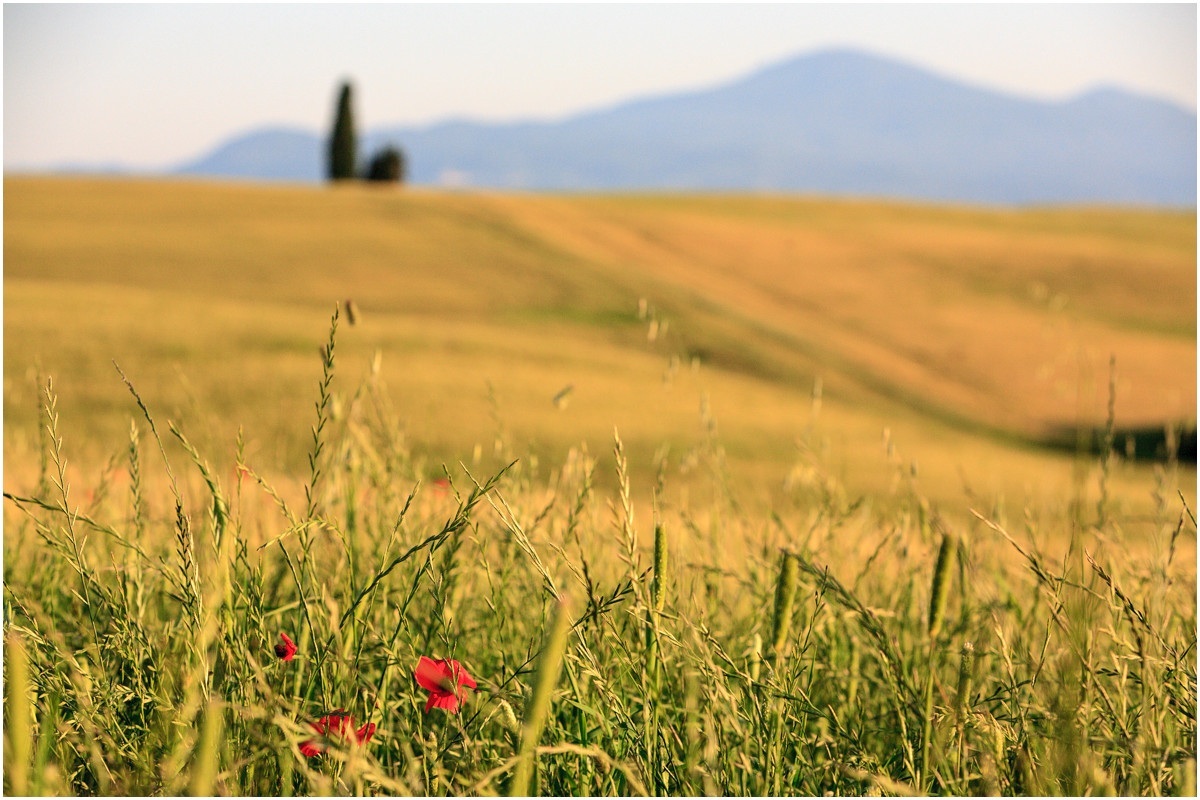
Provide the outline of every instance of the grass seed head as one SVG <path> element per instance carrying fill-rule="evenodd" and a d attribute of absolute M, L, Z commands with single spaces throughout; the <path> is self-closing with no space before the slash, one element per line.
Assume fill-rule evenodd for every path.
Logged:
<path fill-rule="evenodd" d="M 775 606 L 772 624 L 772 657 L 775 663 L 779 662 L 789 634 L 795 599 L 798 587 L 799 568 L 795 558 L 785 550 L 781 556 L 780 569 L 775 590 Z"/>
<path fill-rule="evenodd" d="M 950 584 L 952 555 L 955 549 L 956 537 L 950 533 L 944 533 L 939 549 L 931 589 L 931 596 L 928 623 L 928 632 L 931 637 L 935 637 L 940 632 L 945 616 Z"/>

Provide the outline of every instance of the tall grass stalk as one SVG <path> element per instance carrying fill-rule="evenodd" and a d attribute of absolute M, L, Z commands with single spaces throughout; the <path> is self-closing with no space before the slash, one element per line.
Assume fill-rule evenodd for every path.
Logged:
<path fill-rule="evenodd" d="M 623 444 L 618 431 L 614 427 L 614 454 L 618 487 L 619 507 L 617 511 L 617 524 L 619 528 L 624 549 L 622 555 L 628 567 L 630 580 L 637 581 L 639 568 L 639 558 L 637 534 L 634 522 L 634 512 L 631 499 L 628 466 Z"/>
<path fill-rule="evenodd" d="M 30 692 L 29 662 L 23 638 L 15 632 L 10 632 L 6 638 L 6 644 L 5 719 L 6 746 L 4 752 L 4 770 L 9 795 L 21 796 L 29 794 L 30 767 L 32 756 L 32 729 L 34 717 Z M 49 736 L 44 730 L 43 737 Z"/>
<path fill-rule="evenodd" d="M 919 767 L 913 781 L 918 788 L 927 789 L 932 782 L 929 768 L 931 754 L 934 748 L 933 704 L 937 670 L 940 662 L 938 638 L 945 620 L 951 577 L 952 557 L 957 545 L 956 537 L 947 532 L 943 534 L 934 569 L 930 592 L 930 603 L 927 621 L 928 657 L 926 668 Z"/>
<path fill-rule="evenodd" d="M 44 390 L 46 420 L 45 426 L 50 448 L 50 459 L 55 469 L 50 481 L 57 492 L 64 524 L 65 544 L 69 548 L 68 559 L 79 576 L 82 586 L 85 610 L 95 638 L 99 638 L 96 615 L 97 611 L 93 601 L 92 593 L 95 582 L 85 554 L 86 536 L 78 527 L 78 511 L 71 508 L 69 494 L 69 484 L 66 477 L 67 461 L 63 451 L 63 441 L 59 433 L 59 417 L 57 409 L 57 395 L 54 390 L 53 380 L 48 378 Z"/>
<path fill-rule="evenodd" d="M 213 796 L 217 776 L 221 751 L 221 739 L 224 728 L 223 721 L 223 704 L 215 697 L 210 703 L 205 714 L 201 736 L 194 762 L 190 770 L 191 776 L 189 791 L 192 797 Z"/>
<path fill-rule="evenodd" d="M 1116 355 L 1110 355 L 1107 410 L 1104 434 L 1100 447 L 1100 457 L 1099 494 L 1097 502 L 1097 528 L 1103 532 L 1108 526 L 1109 486 L 1110 476 L 1114 455 L 1117 377 L 1116 366 Z"/>
<path fill-rule="evenodd" d="M 771 668 L 768 682 L 761 685 L 763 690 L 760 694 L 769 709 L 769 732 L 767 742 L 767 754 L 770 793 L 777 795 L 781 793 L 783 762 L 782 744 L 783 728 L 781 700 L 770 695 L 782 690 L 785 665 L 799 581 L 799 568 L 796 558 L 785 550 L 780 554 L 779 569 L 776 581 L 774 610 L 772 618 L 769 663 Z"/>
<path fill-rule="evenodd" d="M 520 797 L 529 795 L 535 767 L 535 754 L 549 716 L 553 695 L 557 686 L 571 626 L 570 603 L 564 597 L 556 605 L 551 628 L 542 649 L 537 670 L 533 694 L 530 704 L 526 711 L 522 729 L 520 750 L 509 788 L 509 796 Z"/>
<path fill-rule="evenodd" d="M 775 669 L 780 669 L 785 657 L 798 588 L 799 568 L 797 560 L 791 553 L 785 551 L 780 555 L 778 575 L 775 586 L 775 599 L 771 625 L 771 644 L 769 660 Z"/>
<path fill-rule="evenodd" d="M 961 650 L 959 670 L 954 706 L 955 716 L 954 720 L 956 739 L 956 765 L 955 776 L 958 781 L 964 781 L 965 774 L 967 724 L 971 708 L 974 673 L 976 662 L 973 642 L 964 642 Z"/>

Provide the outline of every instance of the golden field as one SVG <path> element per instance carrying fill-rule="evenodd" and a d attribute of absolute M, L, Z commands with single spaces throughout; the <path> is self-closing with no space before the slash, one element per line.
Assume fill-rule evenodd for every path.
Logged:
<path fill-rule="evenodd" d="M 524 195 L 157 181 L 8 178 L 5 183 L 5 792 L 27 794 L 254 796 L 510 794 L 514 796 L 1196 795 L 1195 213 L 1105 209 L 983 209 L 797 197 Z M 470 692 L 430 709 L 447 688 L 427 672 L 438 665 L 469 677 Z M 1155 450 L 1184 429 L 1191 451 Z"/>
<path fill-rule="evenodd" d="M 1100 209 L 986 209 L 798 197 L 527 195 L 154 181 L 11 177 L 5 180 L 5 488 L 27 477 L 36 450 L 37 374 L 54 376 L 68 455 L 94 467 L 122 448 L 136 407 L 111 362 L 116 359 L 155 413 L 178 422 L 211 457 L 231 459 L 238 426 L 246 430 L 248 455 L 263 470 L 286 474 L 303 461 L 322 344 L 334 305 L 352 298 L 362 319 L 339 327 L 337 370 L 342 391 L 351 392 L 376 362 L 408 441 L 431 466 L 498 457 L 496 438 L 551 470 L 577 445 L 604 456 L 618 428 L 637 474 L 667 445 L 670 465 L 683 469 L 713 423 L 733 481 L 770 505 L 813 476 L 815 459 L 852 491 L 884 496 L 915 470 L 923 494 L 962 511 L 967 490 L 1014 505 L 1063 504 L 1087 487 L 1072 466 L 1069 442 L 1075 425 L 1105 426 L 1113 357 L 1118 430 L 1194 422 L 1196 402 L 1196 229 L 1194 213 Z M 1122 462 L 1108 480 L 1131 509 L 1147 508 L 1150 466 Z M 569 385 L 563 408 L 552 402 Z"/>

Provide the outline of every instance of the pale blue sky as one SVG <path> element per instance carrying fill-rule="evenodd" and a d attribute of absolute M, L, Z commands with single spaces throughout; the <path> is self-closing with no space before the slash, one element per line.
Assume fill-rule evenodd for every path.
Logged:
<path fill-rule="evenodd" d="M 456 116 L 482 120 L 553 119 L 632 98 L 728 82 L 762 66 L 826 46 L 854 46 L 979 85 L 1041 99 L 1059 100 L 1101 84 L 1140 91 L 1196 109 L 1196 6 L 1192 4 L 870 5 L 798 4 L 300 5 L 284 4 L 182 5 L 4 5 L 3 16 L 4 68 L 4 166 L 19 169 L 59 164 L 112 162 L 149 168 L 169 166 L 201 154 L 230 135 L 270 123 L 323 131 L 330 124 L 336 87 L 343 77 L 354 80 L 359 130 L 386 124 L 428 123 Z"/>

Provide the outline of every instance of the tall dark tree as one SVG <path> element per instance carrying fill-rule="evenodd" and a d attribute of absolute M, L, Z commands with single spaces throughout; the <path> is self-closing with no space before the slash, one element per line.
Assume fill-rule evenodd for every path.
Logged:
<path fill-rule="evenodd" d="M 390 145 L 378 151 L 371 160 L 365 177 L 369 181 L 402 183 L 405 179 L 407 170 L 406 161 L 403 151 Z"/>
<path fill-rule="evenodd" d="M 329 179 L 334 181 L 352 179 L 356 177 L 357 144 L 352 103 L 352 89 L 349 83 L 343 83 L 340 92 L 332 134 L 329 144 L 328 173 Z"/>

